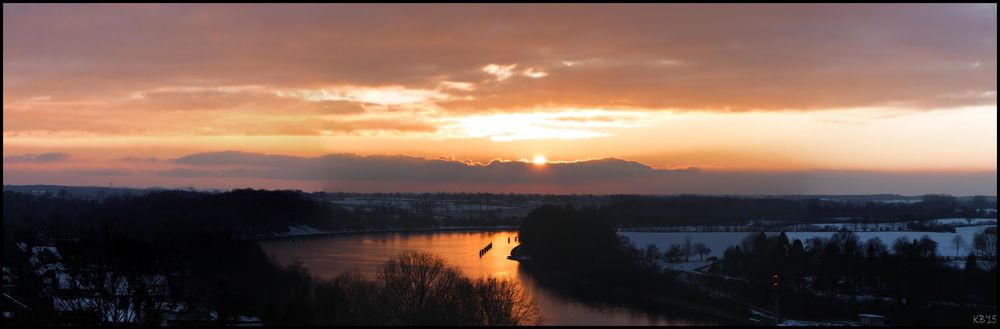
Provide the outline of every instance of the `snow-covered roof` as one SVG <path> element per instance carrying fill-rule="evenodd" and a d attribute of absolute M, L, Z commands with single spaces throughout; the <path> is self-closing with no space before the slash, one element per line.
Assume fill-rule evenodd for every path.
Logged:
<path fill-rule="evenodd" d="M 55 255 L 55 256 L 60 257 L 60 254 L 58 250 L 55 246 L 34 246 L 36 247 L 32 247 L 32 254 L 39 254 L 45 251 L 48 251 Z"/>
<path fill-rule="evenodd" d="M 58 283 L 58 288 L 62 290 L 66 290 L 74 288 L 73 280 L 71 276 L 63 272 L 59 272 L 56 276 Z"/>
<path fill-rule="evenodd" d="M 71 298 L 64 299 L 54 295 L 53 300 L 53 310 L 60 312 L 97 311 L 99 307 L 104 312 L 104 321 L 110 323 L 133 323 L 137 321 L 136 313 L 132 304 L 119 305 L 113 302 L 105 302 L 102 304 L 99 299 L 89 297 Z"/>
<path fill-rule="evenodd" d="M 49 263 L 51 264 L 46 264 L 39 266 L 36 272 L 39 275 L 45 275 L 45 273 L 52 271 L 61 271 L 65 270 L 65 267 L 60 263 Z"/>
<path fill-rule="evenodd" d="M 874 314 L 859 313 L 858 316 L 860 317 L 864 317 L 881 318 L 886 318 L 886 316 L 885 316 Z"/>
<path fill-rule="evenodd" d="M 64 299 L 57 296 L 52 297 L 53 310 L 60 312 L 86 311 L 96 308 L 97 304 L 95 299 L 87 297 L 73 298 L 68 298 Z"/>

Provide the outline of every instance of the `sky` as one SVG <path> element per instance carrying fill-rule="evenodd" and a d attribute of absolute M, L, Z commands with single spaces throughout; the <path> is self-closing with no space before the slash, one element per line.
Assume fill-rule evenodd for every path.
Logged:
<path fill-rule="evenodd" d="M 997 4 L 826 4 L 822 5 L 640 4 L 625 5 L 319 4 L 299 5 L 3 4 L 3 183 L 10 184 L 110 185 L 140 187 L 258 188 L 374 192 L 438 192 L 793 194 L 947 193 L 996 195 L 997 185 Z"/>

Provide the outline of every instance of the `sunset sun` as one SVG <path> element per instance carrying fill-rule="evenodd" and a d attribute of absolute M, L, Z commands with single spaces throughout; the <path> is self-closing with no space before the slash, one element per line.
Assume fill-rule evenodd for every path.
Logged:
<path fill-rule="evenodd" d="M 535 165 L 540 165 L 538 166 L 544 165 L 547 163 L 547 159 L 543 156 L 542 155 L 538 155 L 534 157 L 532 161 Z"/>

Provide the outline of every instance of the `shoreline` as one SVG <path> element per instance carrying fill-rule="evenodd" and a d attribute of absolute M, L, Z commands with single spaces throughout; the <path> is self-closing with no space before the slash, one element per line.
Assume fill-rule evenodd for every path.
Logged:
<path fill-rule="evenodd" d="M 406 229 L 390 229 L 368 230 L 334 231 L 324 231 L 320 232 L 290 235 L 266 237 L 250 237 L 249 240 L 258 241 L 264 241 L 303 237 L 308 237 L 331 236 L 360 234 L 373 233 L 381 234 L 382 233 L 400 233 L 423 232 L 441 232 L 464 231 L 492 231 L 519 230 L 518 226 L 470 226 L 468 227 L 442 227 L 428 228 Z"/>

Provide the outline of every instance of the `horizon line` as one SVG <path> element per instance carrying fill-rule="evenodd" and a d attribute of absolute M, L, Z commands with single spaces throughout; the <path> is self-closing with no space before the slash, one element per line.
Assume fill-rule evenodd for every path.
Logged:
<path fill-rule="evenodd" d="M 946 193 L 905 194 L 891 193 L 853 194 L 742 194 L 738 193 L 724 194 L 700 193 L 673 193 L 665 194 L 643 193 L 612 193 L 606 194 L 584 193 L 564 193 L 490 192 L 477 192 L 473 191 L 453 192 L 440 191 L 428 192 L 394 192 L 390 191 L 374 192 L 363 192 L 316 190 L 310 191 L 299 189 L 276 189 L 248 187 L 230 188 L 202 188 L 190 186 L 186 187 L 175 187 L 153 186 L 148 187 L 120 186 L 74 185 L 40 184 L 3 184 L 4 190 L 8 187 L 27 187 L 31 186 L 50 187 L 84 188 L 150 190 L 226 193 L 237 190 L 284 191 L 295 191 L 303 193 L 342 193 L 365 194 L 493 194 L 502 195 L 506 194 L 523 195 L 586 196 L 716 196 L 720 197 L 733 196 L 737 197 L 742 196 L 839 196 L 884 196 L 917 197 L 932 195 L 943 195 L 957 197 L 974 197 L 978 196 L 991 197 L 997 197 L 997 194 L 969 194 L 957 195 Z"/>

